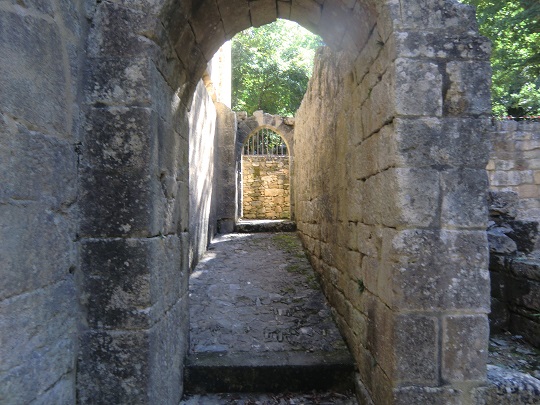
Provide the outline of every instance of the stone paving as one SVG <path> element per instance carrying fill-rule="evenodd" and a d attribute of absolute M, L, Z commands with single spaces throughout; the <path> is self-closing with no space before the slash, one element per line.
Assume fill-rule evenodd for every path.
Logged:
<path fill-rule="evenodd" d="M 294 394 L 247 394 L 231 393 L 221 394 L 193 395 L 186 398 L 181 402 L 181 405 L 306 405 L 310 404 L 323 405 L 356 405 L 358 404 L 352 393 L 346 394 L 332 392 L 328 393 Z"/>
<path fill-rule="evenodd" d="M 311 267 L 304 254 L 297 236 L 291 233 L 262 233 L 258 234 L 231 234 L 220 236 L 214 240 L 190 278 L 190 353 L 216 352 L 327 351 L 339 349 L 346 350 L 346 346 L 331 317 L 331 312 L 319 287 Z"/>
<path fill-rule="evenodd" d="M 298 237 L 293 233 L 222 234 L 214 240 L 190 277 L 190 336 L 189 357 L 204 362 L 207 356 L 221 356 L 225 359 L 270 359 L 274 364 L 284 358 L 284 366 L 288 366 L 287 361 L 298 359 L 308 363 L 343 357 L 352 364 L 346 345 L 333 321 L 330 309 L 320 289 L 314 273 L 304 253 Z M 299 403 L 355 403 L 354 396 L 333 392 L 327 392 L 312 400 L 307 396 L 268 396 L 250 397 L 243 393 L 236 402 L 217 396 L 192 396 L 185 399 L 185 404 L 202 403 Z M 332 398 L 325 402 L 321 398 Z"/>

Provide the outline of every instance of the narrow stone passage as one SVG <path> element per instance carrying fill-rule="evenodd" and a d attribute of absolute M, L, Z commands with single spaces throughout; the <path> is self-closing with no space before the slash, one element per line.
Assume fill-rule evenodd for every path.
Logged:
<path fill-rule="evenodd" d="M 314 274 L 295 233 L 239 233 L 219 236 L 214 241 L 190 277 L 190 341 L 186 379 L 186 391 L 190 393 L 219 392 L 268 392 L 326 390 L 343 392 L 352 389 L 353 361 L 341 336 L 332 319 L 331 312 L 320 289 Z M 335 403 L 353 403 L 351 398 L 340 394 Z"/>

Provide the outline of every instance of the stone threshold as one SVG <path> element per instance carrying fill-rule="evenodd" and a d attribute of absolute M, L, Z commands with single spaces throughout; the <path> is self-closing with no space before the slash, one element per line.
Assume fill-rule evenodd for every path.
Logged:
<path fill-rule="evenodd" d="M 349 352 L 344 350 L 325 352 L 272 352 L 254 353 L 250 352 L 228 353 L 201 353 L 191 354 L 187 359 L 185 373 L 185 387 L 188 394 L 231 392 L 299 392 L 320 391 L 349 392 L 354 389 L 354 374 L 355 368 L 353 360 Z"/>
<path fill-rule="evenodd" d="M 258 219 L 249 220 L 245 219 L 240 219 L 235 225 L 235 232 L 240 233 L 249 233 L 280 232 L 296 232 L 296 222 L 289 220 L 280 220 Z"/>

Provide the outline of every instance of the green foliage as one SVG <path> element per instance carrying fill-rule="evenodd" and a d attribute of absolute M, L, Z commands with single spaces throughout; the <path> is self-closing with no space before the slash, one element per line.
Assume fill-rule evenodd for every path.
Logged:
<path fill-rule="evenodd" d="M 365 290 L 366 288 L 364 283 L 363 280 L 359 279 L 357 279 L 358 290 L 361 295 Z"/>
<path fill-rule="evenodd" d="M 493 114 L 498 115 L 508 115 L 519 116 L 540 114 L 540 0 L 461 0 L 465 3 L 477 6 L 477 17 L 481 34 L 489 38 L 493 43 L 492 62 L 493 73 L 492 92 Z"/>
<path fill-rule="evenodd" d="M 297 24 L 286 20 L 277 21 L 259 28 L 250 28 L 236 35 L 232 42 L 232 67 L 233 109 L 237 111 L 243 110 L 251 114 L 257 110 L 263 110 L 269 114 L 293 115 L 298 108 L 305 93 L 313 67 L 313 59 L 315 51 L 322 43 L 319 37 L 305 30 Z"/>

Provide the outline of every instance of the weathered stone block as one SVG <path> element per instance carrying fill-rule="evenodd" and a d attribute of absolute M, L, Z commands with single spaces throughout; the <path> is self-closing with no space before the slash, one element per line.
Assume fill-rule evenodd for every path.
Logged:
<path fill-rule="evenodd" d="M 501 230 L 501 228 L 488 229 L 487 234 L 488 240 L 490 253 L 494 255 L 510 255 L 516 252 L 517 246 L 515 242 L 510 238 L 506 234 L 508 230 Z"/>
<path fill-rule="evenodd" d="M 522 279 L 513 279 L 508 282 L 508 297 L 512 305 L 516 305 L 540 312 L 540 282 L 532 280 Z"/>
<path fill-rule="evenodd" d="M 156 149 L 157 138 L 154 133 L 157 126 L 157 117 L 152 110 L 145 108 L 109 107 L 111 108 L 92 108 L 89 112 L 85 129 L 86 133 L 82 161 L 85 166 L 94 167 L 98 170 L 125 170 L 130 168 L 137 169 L 145 169 L 151 167 L 156 154 Z"/>
<path fill-rule="evenodd" d="M 149 360 L 150 356 L 149 335 L 147 330 L 125 331 L 90 330 L 80 335 L 80 351 L 78 365 L 77 388 L 77 399 L 82 404 L 109 403 L 148 403 Z"/>
<path fill-rule="evenodd" d="M 61 36 L 57 26 L 43 19 L 21 14 L 3 11 L 0 15 L 0 53 L 2 57 L 0 61 L 0 87 L 2 91 L 0 101 L 0 107 L 1 111 L 31 125 L 41 131 L 63 138 L 71 138 L 71 121 L 68 91 L 70 84 L 66 80 L 68 67 L 63 64 L 64 54 Z"/>
<path fill-rule="evenodd" d="M 76 329 L 77 311 L 75 286 L 71 276 L 67 275 L 64 280 L 35 291 L 0 301 L 0 356 L 2 363 L 0 370 L 0 397 L 3 403 L 29 403 L 43 396 L 51 399 L 53 403 L 65 404 L 74 403 L 73 390 L 61 391 L 54 388 L 62 377 L 69 379 L 72 388 L 74 376 L 76 352 Z M 56 390 L 46 394 L 47 390 Z M 70 401 L 62 401 L 65 397 Z"/>
<path fill-rule="evenodd" d="M 358 237 L 357 242 L 357 248 L 362 254 L 376 258 L 378 257 L 379 253 L 380 245 L 380 241 L 375 234 L 374 227 L 359 223 L 357 227 L 357 232 Z"/>
<path fill-rule="evenodd" d="M 355 164 L 353 169 L 355 178 L 360 179 L 365 179 L 377 173 L 397 165 L 398 161 L 398 146 L 396 142 L 396 137 L 393 131 L 393 127 L 386 125 L 378 132 L 369 137 L 354 149 L 354 154 L 351 153 L 351 159 Z"/>
<path fill-rule="evenodd" d="M 278 0 L 277 3 L 277 14 L 278 18 L 286 19 L 290 19 L 291 6 L 291 2 L 287 0 Z"/>
<path fill-rule="evenodd" d="M 516 243 L 517 250 L 525 253 L 529 253 L 533 251 L 535 247 L 536 243 L 540 236 L 539 229 L 539 223 L 535 221 L 525 221 L 516 220 L 507 222 L 511 226 L 511 231 L 506 234 Z"/>
<path fill-rule="evenodd" d="M 365 45 L 361 50 L 355 62 L 353 67 L 355 75 L 356 83 L 359 84 L 362 82 L 365 76 L 369 71 L 372 67 L 373 63 L 379 55 L 381 50 L 381 46 L 384 42 L 379 35 L 378 30 L 373 30 L 370 35 Z"/>
<path fill-rule="evenodd" d="M 361 393 L 365 399 L 369 398 L 369 401 L 365 401 L 367 405 L 373 405 L 368 389 L 372 389 L 371 388 L 373 384 L 374 374 L 374 369 L 376 365 L 376 361 L 368 350 L 366 350 L 364 346 L 358 345 L 358 352 L 353 354 L 356 360 L 357 358 L 358 370 L 357 380 L 356 382 L 357 390 L 360 385 L 361 391 L 360 393 L 357 391 L 356 396 L 362 398 Z"/>
<path fill-rule="evenodd" d="M 510 266 L 510 271 L 515 277 L 526 279 L 538 281 L 540 282 L 540 260 L 536 259 L 532 257 L 517 257 L 513 258 Z"/>
<path fill-rule="evenodd" d="M 162 191 L 160 181 L 153 176 L 149 169 L 133 169 L 128 172 L 113 170 L 101 170 L 84 168 L 80 171 L 81 177 L 81 187 L 84 191 L 81 196 L 81 208 L 82 218 L 80 226 L 80 235 L 96 237 L 154 236 L 160 233 L 163 220 L 158 209 L 161 205 L 160 198 Z"/>
<path fill-rule="evenodd" d="M 249 2 L 246 0 L 218 0 L 218 6 L 223 23 L 226 37 L 231 38 L 239 32 L 251 26 Z"/>
<path fill-rule="evenodd" d="M 437 385 L 439 378 L 439 362 L 438 357 L 439 331 L 438 318 L 431 316 L 426 316 L 418 314 L 404 314 L 396 316 L 394 328 L 395 340 L 395 344 L 394 348 L 396 365 L 395 379 L 400 381 L 402 385 L 412 384 L 425 385 Z"/>
<path fill-rule="evenodd" d="M 352 56 L 356 56 L 367 46 L 370 35 L 373 32 L 378 32 L 381 25 L 375 24 L 375 18 L 369 18 L 372 16 L 374 17 L 374 11 L 369 9 L 360 3 L 356 3 L 353 10 L 347 11 L 346 14 L 349 18 L 349 22 L 345 24 L 347 28 L 345 31 L 343 39 L 340 47 Z M 350 6 L 350 4 L 345 4 L 346 8 Z"/>
<path fill-rule="evenodd" d="M 199 2 L 194 4 L 192 17 L 190 20 L 190 25 L 194 31 L 197 44 L 207 61 L 211 60 L 214 54 L 225 41 L 226 38 L 218 4 L 214 1 Z"/>
<path fill-rule="evenodd" d="M 86 308 L 86 321 L 90 328 L 103 327 L 107 329 L 113 329 L 118 328 L 129 329 L 149 327 L 150 319 L 149 308 L 152 304 L 150 293 L 150 269 L 148 245 L 147 240 L 125 239 L 114 239 L 100 240 L 84 240 L 82 244 L 81 267 L 81 305 Z M 150 244 L 155 247 L 155 242 Z"/>
<path fill-rule="evenodd" d="M 526 316 L 514 313 L 510 313 L 510 330 L 514 333 L 518 333 L 522 335 L 529 342 L 536 347 L 540 347 L 540 323 Z"/>
<path fill-rule="evenodd" d="M 444 109 L 445 115 L 455 116 L 466 115 L 470 115 L 491 114 L 490 82 L 486 78 L 491 76 L 491 67 L 489 61 L 482 62 L 478 61 L 462 62 L 454 61 L 448 63 L 446 67 L 449 82 L 444 97 Z"/>
<path fill-rule="evenodd" d="M 392 11 L 392 17 L 396 28 L 400 28 L 424 30 L 444 30 L 445 32 L 466 33 L 477 30 L 475 15 L 474 7 L 457 2 L 443 1 L 445 2 L 433 2 L 429 0 L 420 0 L 413 3 L 409 3 L 403 6 L 399 1 L 395 0 L 390 3 Z"/>
<path fill-rule="evenodd" d="M 397 353 L 394 349 L 395 339 L 395 321 L 393 312 L 383 303 L 376 297 L 371 295 L 366 297 L 366 304 L 365 312 L 367 316 L 368 323 L 367 336 L 367 343 L 366 347 L 371 353 L 377 361 L 377 362 L 385 373 L 392 378 L 395 372 L 396 358 Z"/>
<path fill-rule="evenodd" d="M 397 51 L 401 57 L 414 58 L 445 59 L 453 60 L 466 59 L 489 60 L 491 49 L 491 44 L 486 38 L 474 35 L 474 36 L 466 34 L 453 36 L 443 36 L 439 33 L 407 31 L 405 32 L 397 32 L 395 36 L 396 40 Z"/>
<path fill-rule="evenodd" d="M 488 161 L 489 155 L 489 147 L 487 132 L 488 128 L 487 121 L 479 119 L 449 119 L 427 118 L 396 118 L 394 123 L 398 149 L 404 164 L 417 167 L 447 165 L 459 167 L 465 166 L 472 168 L 484 169 Z"/>
<path fill-rule="evenodd" d="M 514 219 L 517 215 L 518 194 L 514 192 L 510 191 L 498 191 L 490 190 L 488 194 L 488 201 L 489 213 L 490 217 L 499 217 L 507 219 Z"/>
<path fill-rule="evenodd" d="M 72 217 L 50 211 L 36 203 L 27 203 L 14 205 L 8 204 L 0 206 L 0 244 L 2 248 L 0 252 L 0 267 L 2 271 L 2 289 L 0 289 L 0 300 L 44 287 L 58 282 L 66 277 L 76 264 L 77 254 L 74 242 L 75 236 L 75 226 Z"/>
<path fill-rule="evenodd" d="M 276 2 L 270 2 L 263 0 L 254 0 L 249 2 L 250 13 L 251 19 L 251 24 L 255 27 L 259 27 L 263 25 L 268 24 L 276 20 L 277 16 L 277 6 Z"/>
<path fill-rule="evenodd" d="M 32 132 L 3 114 L 0 118 L 0 178 L 0 200 L 5 201 L 9 199 L 35 201 L 41 200 L 47 205 L 57 209 L 62 206 L 68 207 L 75 201 L 76 195 L 77 157 L 75 149 L 72 144 L 37 132 Z"/>
<path fill-rule="evenodd" d="M 411 59 L 400 58 L 395 61 L 395 68 L 396 72 L 395 77 L 395 108 L 397 114 L 402 115 L 442 116 L 442 92 L 443 78 L 436 63 Z"/>
<path fill-rule="evenodd" d="M 158 403 L 173 404 L 179 403 L 183 392 L 183 366 L 188 344 L 189 319 L 188 298 L 186 294 L 165 312 L 160 319 L 149 332 L 149 349 L 150 357 L 149 361 L 148 404 Z"/>
<path fill-rule="evenodd" d="M 349 321 L 349 325 L 352 332 L 357 338 L 357 340 L 361 345 L 365 347 L 367 343 L 367 339 L 368 321 L 366 316 L 356 309 L 352 308 L 350 311 L 351 318 Z"/>
<path fill-rule="evenodd" d="M 195 77 L 200 78 L 207 66 L 207 61 L 201 50 L 196 43 L 193 31 L 189 25 L 186 25 L 183 30 L 174 46 L 175 51 L 178 57 L 188 74 L 188 78 Z M 190 105 L 192 100 L 193 94 L 198 84 L 199 80 L 190 80 L 186 79 L 186 83 L 184 83 L 180 90 L 181 99 L 185 102 L 185 105 Z"/>
<path fill-rule="evenodd" d="M 71 373 L 61 378 L 51 387 L 45 392 L 41 394 L 35 401 L 36 404 L 47 404 L 70 405 L 76 403 L 76 397 L 74 388 L 75 384 L 75 373 Z"/>
<path fill-rule="evenodd" d="M 146 58 L 134 58 L 102 57 L 87 60 L 84 83 L 86 102 L 93 104 L 99 103 L 110 105 L 126 105 L 149 106 L 152 101 L 150 74 L 151 62 Z"/>
<path fill-rule="evenodd" d="M 439 221 L 437 208 L 440 188 L 438 171 L 425 169 L 393 168 L 368 178 L 365 182 L 364 187 L 365 196 L 364 219 L 367 224 L 381 224 L 392 227 L 403 226 L 401 225 L 426 227 L 431 226 Z"/>
<path fill-rule="evenodd" d="M 147 52 L 152 53 L 158 50 L 155 43 L 146 39 L 155 35 L 159 23 L 156 19 L 150 18 L 146 11 L 138 10 L 130 8 L 114 3 L 105 2 L 99 4 L 96 8 L 93 18 L 93 25 L 96 29 L 91 29 L 89 35 L 87 53 L 90 58 L 105 57 L 124 57 L 126 58 L 135 57 Z"/>
<path fill-rule="evenodd" d="M 372 397 L 375 404 L 391 404 L 393 401 L 393 381 L 388 377 L 383 369 L 377 364 L 374 368 L 374 372 L 373 381 L 371 389 L 372 391 Z"/>
<path fill-rule="evenodd" d="M 316 28 L 320 20 L 322 11 L 321 6 L 317 1 L 311 0 L 297 0 L 291 3 L 290 18 L 307 29 L 316 32 Z"/>
<path fill-rule="evenodd" d="M 442 360 L 442 378 L 446 381 L 460 381 L 475 380 L 484 381 L 486 374 L 486 368 L 488 352 L 487 350 L 489 335 L 489 325 L 486 315 L 456 315 L 454 316 L 448 316 L 443 319 Z"/>
<path fill-rule="evenodd" d="M 81 269 L 82 273 L 81 287 L 82 291 L 82 304 L 86 309 L 86 321 L 90 328 L 121 329 L 147 328 L 156 321 L 187 292 L 187 269 L 188 263 L 181 260 L 181 251 L 188 248 L 181 245 L 178 237 L 170 236 L 165 238 L 139 239 L 107 239 L 85 240 L 82 245 Z"/>
<path fill-rule="evenodd" d="M 383 268 L 391 273 L 393 306 L 404 309 L 471 309 L 488 313 L 490 308 L 489 295 L 489 280 L 486 232 L 478 231 L 422 230 L 405 230 L 396 232 L 388 249 L 387 258 L 398 263 L 383 263 Z"/>
<path fill-rule="evenodd" d="M 441 222 L 443 226 L 455 227 L 484 228 L 487 226 L 487 220 L 488 216 L 486 198 L 486 192 L 488 188 L 488 181 L 486 171 L 481 169 L 459 169 L 455 170 L 449 170 L 441 172 L 442 199 L 441 216 Z"/>
<path fill-rule="evenodd" d="M 157 319 L 164 313 L 174 306 L 179 299 L 183 299 L 187 295 L 189 271 L 189 263 L 187 258 L 188 246 L 188 234 L 184 233 L 179 236 L 170 236 L 155 238 L 160 240 L 148 244 L 150 277 L 150 295 L 153 306 L 151 313 L 152 319 Z"/>
<path fill-rule="evenodd" d="M 364 93 L 369 95 L 369 96 L 362 107 L 361 114 L 363 138 L 366 138 L 383 127 L 395 114 L 395 105 L 396 101 L 394 96 L 395 92 L 395 76 L 393 71 L 388 70 L 383 76 L 376 75 L 371 76 L 378 81 L 374 83 L 369 83 L 369 74 L 367 77 L 368 82 L 360 85 L 364 87 Z"/>
<path fill-rule="evenodd" d="M 324 32 L 325 42 L 331 46 L 337 46 L 341 45 L 343 38 L 348 26 L 353 26 L 356 24 L 347 24 L 343 22 L 344 16 L 350 15 L 351 9 L 341 2 L 325 2 L 322 8 L 321 17 L 319 25 L 319 32 Z"/>

